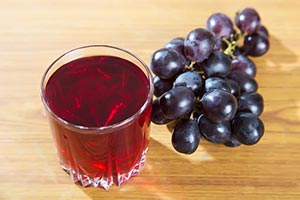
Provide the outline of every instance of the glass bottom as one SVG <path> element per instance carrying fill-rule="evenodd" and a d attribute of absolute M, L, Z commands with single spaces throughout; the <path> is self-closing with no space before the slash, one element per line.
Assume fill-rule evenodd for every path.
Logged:
<path fill-rule="evenodd" d="M 132 177 L 138 175 L 142 168 L 144 167 L 146 159 L 146 153 L 149 149 L 147 147 L 142 153 L 141 159 L 138 161 L 128 173 L 118 174 L 114 176 L 106 177 L 90 177 L 86 175 L 78 173 L 74 169 L 66 167 L 66 166 L 61 163 L 60 164 L 63 170 L 65 170 L 70 176 L 73 183 L 81 182 L 79 183 L 84 187 L 93 187 L 97 188 L 98 187 L 103 188 L 107 191 L 111 185 L 115 184 L 118 186 L 120 186 L 127 181 Z"/>

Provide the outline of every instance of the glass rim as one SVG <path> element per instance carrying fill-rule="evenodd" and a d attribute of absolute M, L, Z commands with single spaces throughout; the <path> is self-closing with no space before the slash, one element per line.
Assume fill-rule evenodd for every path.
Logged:
<path fill-rule="evenodd" d="M 92 45 L 88 45 L 75 48 L 64 53 L 52 62 L 43 74 L 40 86 L 41 86 L 40 91 L 41 99 L 43 104 L 47 111 L 54 119 L 72 129 L 86 131 L 91 132 L 93 131 L 109 132 L 109 130 L 117 130 L 128 125 L 141 114 L 145 111 L 149 104 L 152 103 L 153 94 L 154 90 L 153 79 L 150 68 L 138 57 L 129 51 L 115 46 L 102 44 L 94 44 Z M 139 109 L 139 110 L 132 115 L 122 121 L 110 125 L 104 126 L 85 126 L 72 123 L 62 118 L 53 112 L 46 102 L 45 95 L 46 78 L 48 74 L 52 68 L 58 61 L 72 53 L 76 51 L 79 51 L 83 49 L 87 49 L 90 48 L 106 48 L 118 51 L 126 54 L 138 62 L 138 64 L 142 65 L 145 71 L 145 75 L 146 75 L 149 82 L 149 90 L 147 98 L 144 103 Z M 74 59 L 75 60 L 84 57 L 84 55 Z M 97 54 L 100 55 L 105 55 L 103 54 Z M 110 56 L 115 56 L 114 54 Z M 127 60 L 129 59 L 123 58 Z"/>

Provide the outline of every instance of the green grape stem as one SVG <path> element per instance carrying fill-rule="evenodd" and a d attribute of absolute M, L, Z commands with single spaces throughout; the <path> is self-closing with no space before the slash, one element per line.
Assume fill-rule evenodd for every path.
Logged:
<path fill-rule="evenodd" d="M 239 40 L 244 37 L 244 33 L 240 32 L 242 31 L 238 31 L 234 34 L 231 34 L 230 39 L 222 38 L 222 41 L 226 43 L 227 47 L 223 52 L 227 55 L 231 57 L 232 58 L 236 57 L 233 55 L 234 51 L 239 45 Z"/>

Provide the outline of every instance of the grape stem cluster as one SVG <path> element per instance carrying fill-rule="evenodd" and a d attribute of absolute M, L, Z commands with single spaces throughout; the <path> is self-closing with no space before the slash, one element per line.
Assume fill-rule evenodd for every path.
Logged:
<path fill-rule="evenodd" d="M 237 46 L 238 46 L 238 42 L 240 38 L 243 38 L 243 35 L 241 31 L 236 32 L 238 33 L 232 34 L 230 36 L 230 40 L 226 39 L 227 38 L 222 38 L 222 40 L 225 44 L 226 42 L 227 47 L 223 52 L 227 55 L 233 58 L 235 57 L 234 52 Z"/>

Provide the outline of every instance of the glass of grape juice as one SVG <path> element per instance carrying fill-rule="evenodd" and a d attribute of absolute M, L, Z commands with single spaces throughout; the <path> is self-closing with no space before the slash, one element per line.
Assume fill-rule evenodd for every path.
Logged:
<path fill-rule="evenodd" d="M 107 190 L 112 184 L 121 185 L 132 177 L 138 174 L 145 162 L 145 154 L 148 150 L 150 117 L 152 107 L 153 82 L 150 70 L 143 61 L 128 51 L 116 47 L 105 45 L 91 45 L 74 49 L 64 54 L 54 61 L 46 71 L 42 79 L 41 88 L 41 97 L 49 119 L 52 134 L 61 167 L 70 174 L 71 179 L 74 183 L 79 182 L 84 186 L 100 187 Z"/>

